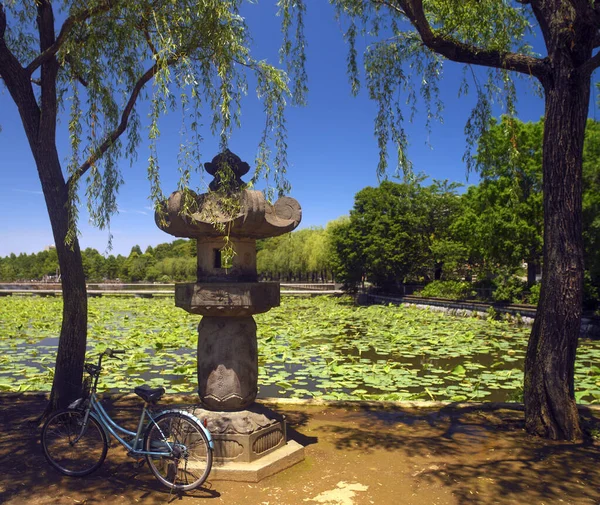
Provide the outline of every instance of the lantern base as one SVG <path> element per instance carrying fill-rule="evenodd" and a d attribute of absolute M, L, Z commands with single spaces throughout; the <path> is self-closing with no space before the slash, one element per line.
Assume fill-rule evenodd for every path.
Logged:
<path fill-rule="evenodd" d="M 197 407 L 186 409 L 202 421 L 206 420 L 207 426 L 213 437 L 215 447 L 213 460 L 214 464 L 211 474 L 211 479 L 256 482 L 296 464 L 304 459 L 304 447 L 294 441 L 287 441 L 285 417 L 261 405 L 255 403 L 247 410 L 232 412 L 216 412 Z"/>

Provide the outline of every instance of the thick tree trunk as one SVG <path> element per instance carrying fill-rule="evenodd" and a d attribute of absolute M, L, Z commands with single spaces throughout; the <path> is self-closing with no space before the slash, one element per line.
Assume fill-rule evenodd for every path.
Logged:
<path fill-rule="evenodd" d="M 582 436 L 574 394 L 574 367 L 580 326 L 583 280 L 582 203 L 582 159 L 584 132 L 590 93 L 590 79 L 577 75 L 570 55 L 556 54 L 553 63 L 554 70 L 551 77 L 544 84 L 546 95 L 545 125 L 543 151 L 544 229 L 544 249 L 541 292 L 537 315 L 530 338 L 526 357 L 524 390 L 526 429 L 530 433 L 553 439 L 578 440 Z"/>
<path fill-rule="evenodd" d="M 65 407 L 80 394 L 87 337 L 87 303 L 86 284 L 81 254 L 77 238 L 74 239 L 72 246 L 68 246 L 65 242 L 69 228 L 68 191 L 61 169 L 55 145 L 39 145 L 33 150 L 52 228 L 61 274 L 63 301 L 62 325 L 57 354 L 55 371 L 49 408 L 52 410 Z"/>

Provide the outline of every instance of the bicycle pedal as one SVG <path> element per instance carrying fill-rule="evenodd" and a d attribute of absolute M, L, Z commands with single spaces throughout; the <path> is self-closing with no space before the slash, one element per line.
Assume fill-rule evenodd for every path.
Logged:
<path fill-rule="evenodd" d="M 139 452 L 129 451 L 127 452 L 127 456 L 138 461 L 140 460 L 145 461 L 145 458 L 139 455 L 141 454 L 137 453 Z"/>
<path fill-rule="evenodd" d="M 127 452 L 127 456 L 132 458 L 136 460 L 133 464 L 135 468 L 140 468 L 144 465 L 145 461 L 145 458 L 140 458 L 138 454 L 135 454 L 131 452 Z"/>

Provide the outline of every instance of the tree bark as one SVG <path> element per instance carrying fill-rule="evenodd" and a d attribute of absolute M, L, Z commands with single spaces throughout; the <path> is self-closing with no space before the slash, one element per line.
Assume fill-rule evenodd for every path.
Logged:
<path fill-rule="evenodd" d="M 86 284 L 81 254 L 77 238 L 74 239 L 72 246 L 68 246 L 65 242 L 69 228 L 68 193 L 54 144 L 47 148 L 41 147 L 38 153 L 34 153 L 53 233 L 61 274 L 63 301 L 62 323 L 49 408 L 51 410 L 65 407 L 80 395 L 87 338 L 87 301 Z"/>
<path fill-rule="evenodd" d="M 74 238 L 72 246 L 65 244 L 69 227 L 69 199 L 68 188 L 63 175 L 52 129 L 42 129 L 31 124 L 30 118 L 35 115 L 27 106 L 20 106 L 19 108 L 32 153 L 36 164 L 52 229 L 61 275 L 63 302 L 62 323 L 51 395 L 48 411 L 65 407 L 80 395 L 87 338 L 87 294 L 82 259 L 77 237 Z"/>
<path fill-rule="evenodd" d="M 536 283 L 537 269 L 537 263 L 535 260 L 531 259 L 527 261 L 527 287 L 530 288 Z"/>
<path fill-rule="evenodd" d="M 85 279 L 80 249 L 76 235 L 69 246 L 66 242 L 71 224 L 70 213 L 69 189 L 62 172 L 56 142 L 56 128 L 58 111 L 57 84 L 59 65 L 54 55 L 41 64 L 40 73 L 41 87 L 39 129 L 36 136 L 28 138 L 38 171 L 50 220 L 60 268 L 63 299 L 63 315 L 49 409 L 63 408 L 80 395 L 87 338 L 87 297 Z M 52 4 L 47 0 L 40 0 L 37 5 L 37 21 L 40 39 L 40 49 L 43 53 L 55 45 L 54 18 Z"/>
<path fill-rule="evenodd" d="M 562 49 L 553 54 L 553 73 L 544 83 L 546 98 L 545 123 L 543 146 L 544 244 L 541 294 L 536 317 L 529 342 L 525 366 L 524 393 L 526 428 L 529 433 L 553 439 L 579 440 L 582 436 L 574 394 L 574 367 L 581 319 L 583 280 L 582 201 L 582 161 L 584 133 L 590 94 L 590 78 L 576 72 L 576 62 L 568 50 Z"/>

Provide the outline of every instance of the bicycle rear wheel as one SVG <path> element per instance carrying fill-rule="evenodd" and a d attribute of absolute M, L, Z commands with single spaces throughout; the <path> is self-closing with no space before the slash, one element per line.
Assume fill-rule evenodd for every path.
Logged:
<path fill-rule="evenodd" d="M 102 464 L 106 456 L 108 448 L 108 441 L 104 431 L 96 419 L 90 415 L 85 427 L 84 424 L 85 412 L 74 410 L 61 410 L 51 415 L 44 425 L 41 435 L 41 441 L 44 454 L 48 462 L 56 469 L 65 475 L 78 477 L 87 475 L 98 469 Z"/>
<path fill-rule="evenodd" d="M 159 415 L 149 424 L 144 437 L 144 449 L 148 452 L 168 452 L 170 456 L 146 456 L 149 467 L 157 479 L 164 485 L 172 489 L 183 491 L 190 491 L 200 486 L 206 479 L 210 472 L 212 464 L 212 451 L 204 431 L 193 418 L 184 412 L 176 411 L 168 411 Z"/>

